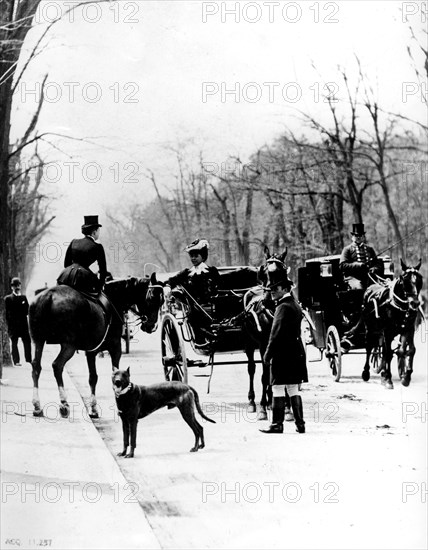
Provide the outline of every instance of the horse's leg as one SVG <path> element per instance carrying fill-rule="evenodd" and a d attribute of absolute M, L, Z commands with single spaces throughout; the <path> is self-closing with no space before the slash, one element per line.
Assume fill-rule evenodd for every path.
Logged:
<path fill-rule="evenodd" d="M 91 393 L 89 407 L 90 405 L 90 412 L 88 413 L 90 418 L 99 418 L 97 407 L 96 392 L 96 388 L 98 377 L 96 367 L 96 352 L 86 352 L 86 357 L 89 373 L 89 384 Z"/>
<path fill-rule="evenodd" d="M 52 364 L 53 369 L 55 378 L 57 382 L 61 404 L 60 409 L 60 413 L 63 418 L 67 418 L 69 415 L 70 409 L 64 388 L 63 377 L 63 372 L 64 366 L 69 359 L 73 356 L 75 352 L 75 348 L 67 344 L 61 344 L 61 350 L 59 354 L 55 359 Z"/>
<path fill-rule="evenodd" d="M 33 397 L 32 401 L 34 409 L 33 411 L 33 415 L 38 417 L 43 416 L 43 411 L 41 407 L 40 402 L 38 388 L 38 383 L 40 375 L 42 369 L 41 365 L 41 361 L 44 344 L 44 341 L 35 341 L 35 351 L 34 358 L 32 362 L 32 368 L 33 390 Z"/>
<path fill-rule="evenodd" d="M 115 341 L 109 346 L 108 350 L 111 358 L 112 366 L 112 370 L 120 368 L 119 367 L 119 365 L 122 353 L 121 342 L 121 338 L 119 337 L 117 341 Z"/>
<path fill-rule="evenodd" d="M 416 349 L 414 343 L 414 332 L 413 332 L 402 335 L 400 338 L 400 346 L 397 352 L 398 356 L 398 369 L 402 385 L 406 387 L 410 385 L 411 377 L 413 370 L 413 361 Z"/>
<path fill-rule="evenodd" d="M 252 413 L 256 412 L 255 398 L 254 383 L 254 378 L 256 367 L 254 356 L 255 348 L 249 345 L 244 349 L 247 357 L 247 369 L 249 377 L 249 383 L 248 400 L 247 411 Z"/>
<path fill-rule="evenodd" d="M 291 400 L 286 387 L 285 390 L 285 421 L 294 421 L 294 417 L 291 406 Z"/>
<path fill-rule="evenodd" d="M 382 362 L 381 381 L 385 388 L 386 389 L 393 389 L 393 386 L 391 372 L 391 363 L 393 354 L 392 349 L 392 339 L 389 335 L 388 338 L 385 334 L 384 346 L 384 350 Z"/>
<path fill-rule="evenodd" d="M 374 346 L 373 340 L 373 336 L 370 335 L 369 330 L 366 326 L 365 340 L 366 346 L 366 359 L 362 373 L 362 377 L 363 381 L 369 381 L 370 377 L 370 358 L 372 350 Z"/>
<path fill-rule="evenodd" d="M 263 361 L 263 357 L 266 350 L 266 345 L 262 344 L 260 346 L 260 352 L 262 359 L 262 374 L 261 378 L 262 388 L 262 395 L 260 403 L 260 410 L 258 416 L 258 420 L 267 420 L 268 416 L 267 413 L 267 409 L 271 406 L 272 400 L 272 396 L 270 382 L 270 369 L 269 365 L 265 365 L 265 362 Z"/>

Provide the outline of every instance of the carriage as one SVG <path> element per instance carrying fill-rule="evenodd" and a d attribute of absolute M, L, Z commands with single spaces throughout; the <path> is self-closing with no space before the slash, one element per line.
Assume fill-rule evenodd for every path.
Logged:
<path fill-rule="evenodd" d="M 258 285 L 256 267 L 236 267 L 225 266 L 218 268 L 220 279 L 216 295 L 212 299 L 210 304 L 199 305 L 183 287 L 176 286 L 166 298 L 161 311 L 161 349 L 164 374 L 167 381 L 177 380 L 187 383 L 188 377 L 188 369 L 210 367 L 208 387 L 208 393 L 214 365 L 247 363 L 247 361 L 215 361 L 215 355 L 241 354 L 246 351 L 248 337 L 240 323 L 227 321 L 241 315 L 244 309 L 243 302 L 245 294 Z M 160 282 L 167 280 L 172 274 L 156 274 Z"/>
<path fill-rule="evenodd" d="M 310 333 L 309 342 L 321 352 L 318 360 L 322 360 L 324 354 L 328 361 L 331 373 L 335 380 L 339 382 L 342 371 L 342 352 L 340 343 L 343 336 L 358 320 L 360 316 L 364 291 L 349 290 L 339 267 L 340 255 L 330 255 L 307 260 L 304 267 L 298 268 L 298 296 L 310 325 Z M 377 345 L 373 348 L 370 357 L 370 365 L 374 371 L 379 372 L 381 367 L 383 350 L 381 336 Z M 355 336 L 354 344 L 348 353 L 362 353 L 361 348 L 365 348 L 365 333 L 363 325 Z M 384 276 L 386 280 L 393 280 L 394 266 L 389 256 L 379 256 L 384 265 Z"/>

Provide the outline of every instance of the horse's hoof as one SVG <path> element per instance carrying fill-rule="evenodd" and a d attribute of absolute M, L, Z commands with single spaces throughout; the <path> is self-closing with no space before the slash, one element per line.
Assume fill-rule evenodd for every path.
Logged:
<path fill-rule="evenodd" d="M 385 379 L 387 380 L 383 380 L 382 383 L 384 385 L 385 389 L 393 389 L 393 384 L 391 380 Z"/>
<path fill-rule="evenodd" d="M 69 406 L 60 406 L 60 413 L 62 418 L 68 418 L 70 413 L 70 409 Z"/>
<path fill-rule="evenodd" d="M 92 419 L 99 419 L 99 415 L 98 412 L 90 412 L 92 413 L 88 413 L 89 417 Z"/>
<path fill-rule="evenodd" d="M 370 377 L 370 371 L 368 370 L 363 370 L 362 374 L 362 378 L 365 382 L 369 381 Z"/>
<path fill-rule="evenodd" d="M 247 407 L 247 412 L 251 413 L 255 413 L 256 411 L 256 407 L 255 403 L 249 403 Z"/>
<path fill-rule="evenodd" d="M 258 421 L 264 421 L 268 419 L 268 415 L 267 415 L 266 411 L 261 411 L 258 413 L 257 420 Z"/>
<path fill-rule="evenodd" d="M 42 409 L 37 409 L 39 410 L 34 410 L 33 412 L 33 416 L 36 417 L 44 417 L 44 414 Z"/>
<path fill-rule="evenodd" d="M 409 374 L 407 374 L 403 376 L 401 380 L 401 384 L 405 387 L 408 387 L 410 383 L 411 379 L 411 375 Z"/>

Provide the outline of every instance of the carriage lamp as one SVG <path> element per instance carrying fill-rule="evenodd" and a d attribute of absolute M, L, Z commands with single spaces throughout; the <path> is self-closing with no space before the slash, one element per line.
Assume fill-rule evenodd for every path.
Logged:
<path fill-rule="evenodd" d="M 332 277 L 333 275 L 332 263 L 326 263 L 324 264 L 320 264 L 320 276 L 323 277 Z"/>

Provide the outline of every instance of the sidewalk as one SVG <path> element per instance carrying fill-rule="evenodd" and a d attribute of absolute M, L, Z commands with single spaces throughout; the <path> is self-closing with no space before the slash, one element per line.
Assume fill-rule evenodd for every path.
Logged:
<path fill-rule="evenodd" d="M 3 368 L 3 377 L 8 380 L 8 386 L 0 386 L 1 410 L 1 486 L 2 492 L 0 549 L 12 548 L 31 549 L 43 547 L 54 549 L 130 549 L 161 548 L 134 494 L 140 489 L 137 484 L 128 483 L 86 413 L 82 400 L 68 374 L 64 371 L 64 382 L 71 411 L 69 419 L 60 418 L 58 405 L 59 397 L 56 382 L 50 367 L 44 367 L 40 379 L 40 396 L 45 418 L 35 418 L 32 414 L 32 381 L 30 365 Z"/>

